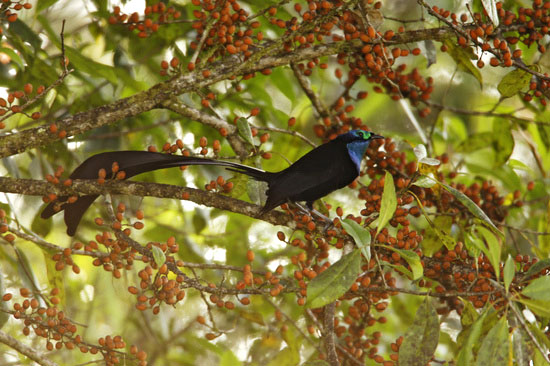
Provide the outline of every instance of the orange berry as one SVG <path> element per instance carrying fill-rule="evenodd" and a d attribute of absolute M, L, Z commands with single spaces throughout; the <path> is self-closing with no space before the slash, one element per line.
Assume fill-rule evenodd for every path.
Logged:
<path fill-rule="evenodd" d="M 255 256 L 253 251 L 249 250 L 248 249 L 246 256 L 247 256 L 247 260 L 250 262 L 252 262 L 254 260 L 254 256 Z"/>

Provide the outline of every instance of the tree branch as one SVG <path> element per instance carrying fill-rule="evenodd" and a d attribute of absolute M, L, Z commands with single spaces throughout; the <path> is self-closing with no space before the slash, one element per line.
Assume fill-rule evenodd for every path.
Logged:
<path fill-rule="evenodd" d="M 44 196 L 54 192 L 58 196 L 83 195 L 98 195 L 113 194 L 138 196 L 143 197 L 148 196 L 162 198 L 182 199 L 183 194 L 188 195 L 187 200 L 210 207 L 242 214 L 254 218 L 261 219 L 274 225 L 281 225 L 294 228 L 295 224 L 287 214 L 279 211 L 271 211 L 259 217 L 260 206 L 230 197 L 215 193 L 192 188 L 163 184 L 143 182 L 110 180 L 101 185 L 95 180 L 74 180 L 71 187 L 56 186 L 44 181 L 28 179 L 20 179 L 0 177 L 1 192 L 39 196 Z"/>
<path fill-rule="evenodd" d="M 172 111 L 181 115 L 209 126 L 218 130 L 222 128 L 226 129 L 228 133 L 226 137 L 233 150 L 241 158 L 245 158 L 250 154 L 243 141 L 239 136 L 236 126 L 229 123 L 215 116 L 210 115 L 187 105 L 179 101 L 175 98 L 172 99 L 163 103 L 163 106 Z"/>
<path fill-rule="evenodd" d="M 323 314 L 323 323 L 324 327 L 323 338 L 324 343 L 327 354 L 327 359 L 328 363 L 332 366 L 338 366 L 340 365 L 336 351 L 336 348 L 334 336 L 334 318 L 336 302 L 333 302 L 325 306 Z"/>
<path fill-rule="evenodd" d="M 58 364 L 44 357 L 44 355 L 35 349 L 20 342 L 16 339 L 7 334 L 0 330 L 0 342 L 8 346 L 42 366 L 58 366 Z"/>
<path fill-rule="evenodd" d="M 55 122 L 58 131 L 66 131 L 66 136 L 71 137 L 105 125 L 114 124 L 119 121 L 157 108 L 173 97 L 205 87 L 226 79 L 231 76 L 240 76 L 257 72 L 265 69 L 278 67 L 319 57 L 334 55 L 343 52 L 350 52 L 357 51 L 366 44 L 359 40 L 347 42 L 337 42 L 298 49 L 291 53 L 285 52 L 282 46 L 277 46 L 274 50 L 256 59 L 251 56 L 254 61 L 243 63 L 238 57 L 229 57 L 209 65 L 210 76 L 205 77 L 199 68 L 193 72 L 178 75 L 147 90 L 103 106 L 98 107 L 63 118 Z M 5 135 L 0 137 L 0 158 L 17 154 L 32 148 L 40 147 L 61 139 L 56 133 L 51 133 L 49 129 L 50 124 L 40 126 L 15 133 Z M 396 35 L 391 41 L 385 41 L 386 46 L 405 43 L 416 42 L 427 39 L 440 40 L 455 34 L 451 28 L 439 28 L 415 30 Z M 258 54 L 262 54 L 265 49 L 258 49 Z"/>

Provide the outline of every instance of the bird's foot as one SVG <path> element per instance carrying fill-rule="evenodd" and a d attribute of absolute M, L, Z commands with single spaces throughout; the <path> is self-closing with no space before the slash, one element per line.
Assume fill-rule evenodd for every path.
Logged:
<path fill-rule="evenodd" d="M 325 232 L 329 229 L 334 226 L 334 224 L 332 220 L 317 210 L 313 208 L 311 208 L 305 207 L 300 204 L 296 202 L 293 203 L 299 208 L 299 210 L 305 214 L 309 215 L 311 217 L 314 215 L 320 218 L 324 221 L 326 222 L 326 223 L 323 229 L 323 232 Z"/>

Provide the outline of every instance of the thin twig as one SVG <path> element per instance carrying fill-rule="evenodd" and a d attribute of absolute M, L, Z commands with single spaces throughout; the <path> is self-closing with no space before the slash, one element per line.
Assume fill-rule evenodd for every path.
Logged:
<path fill-rule="evenodd" d="M 522 315 L 516 308 L 514 303 L 509 298 L 509 308 L 511 309 L 519 323 L 520 323 L 522 327 L 528 335 L 532 342 L 536 346 L 540 353 L 548 364 L 550 364 L 550 360 L 548 356 L 548 350 L 545 350 L 531 331 L 525 322 Z"/>
<path fill-rule="evenodd" d="M 312 90 L 309 79 L 305 76 L 296 63 L 291 63 L 290 65 L 296 78 L 298 81 L 302 89 L 310 100 L 319 118 L 329 117 L 330 113 L 325 104 L 316 93 Z"/>
<path fill-rule="evenodd" d="M 261 131 L 269 131 L 276 132 L 298 137 L 308 144 L 313 147 L 317 147 L 317 144 L 316 144 L 298 131 L 291 130 L 274 127 L 256 126 L 251 124 L 251 126 Z"/>
<path fill-rule="evenodd" d="M 287 314 L 275 303 L 266 295 L 263 296 L 263 297 L 265 301 L 269 302 L 268 303 L 282 314 L 282 316 L 286 318 L 288 322 L 292 324 L 295 329 L 301 334 L 303 338 L 307 341 L 320 353 L 322 353 L 322 351 L 320 347 L 306 334 L 303 331 L 289 315 Z"/>

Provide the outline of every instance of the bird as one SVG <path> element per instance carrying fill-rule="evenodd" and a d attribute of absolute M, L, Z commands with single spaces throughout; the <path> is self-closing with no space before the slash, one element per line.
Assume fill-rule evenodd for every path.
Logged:
<path fill-rule="evenodd" d="M 264 214 L 285 203 L 305 202 L 308 209 L 312 210 L 314 201 L 350 184 L 359 176 L 362 159 L 371 141 L 385 138 L 372 132 L 363 130 L 351 130 L 311 150 L 287 168 L 277 172 L 269 172 L 245 165 L 227 161 L 146 151 L 122 151 L 104 152 L 91 156 L 79 165 L 70 175 L 69 179 L 97 179 L 99 170 L 104 168 L 107 178 L 115 178 L 112 168 L 114 163 L 118 164 L 119 170 L 125 172 L 125 179 L 142 173 L 166 168 L 193 165 L 212 165 L 224 167 L 228 170 L 246 175 L 258 181 L 267 182 L 266 201 L 259 213 Z M 98 195 L 83 195 L 73 202 L 68 202 L 69 196 L 62 196 L 49 203 L 40 214 L 43 219 L 47 219 L 63 210 L 68 236 L 74 236 L 82 217 Z"/>

